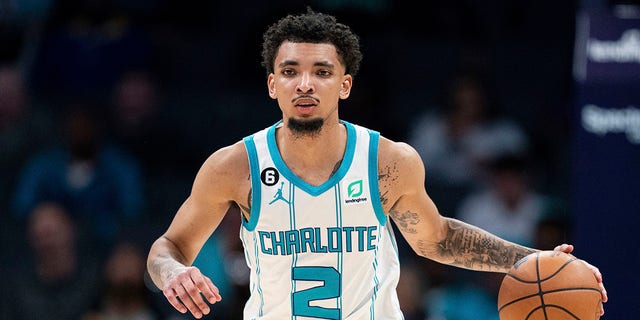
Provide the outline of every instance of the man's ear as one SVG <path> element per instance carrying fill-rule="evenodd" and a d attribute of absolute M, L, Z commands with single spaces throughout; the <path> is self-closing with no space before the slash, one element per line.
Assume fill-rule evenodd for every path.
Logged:
<path fill-rule="evenodd" d="M 348 75 L 345 75 L 341 84 L 340 93 L 340 99 L 346 99 L 349 97 L 352 84 L 353 77 L 351 75 L 347 74 Z"/>
<path fill-rule="evenodd" d="M 268 75 L 267 84 L 269 96 L 273 99 L 276 99 L 277 97 L 275 87 L 275 81 L 273 73 L 272 73 Z"/>

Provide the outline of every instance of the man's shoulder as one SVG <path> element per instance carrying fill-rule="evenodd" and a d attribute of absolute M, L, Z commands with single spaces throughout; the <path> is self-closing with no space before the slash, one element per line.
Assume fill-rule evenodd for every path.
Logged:
<path fill-rule="evenodd" d="M 226 160 L 235 160 L 238 158 L 246 158 L 247 154 L 244 142 L 242 141 L 238 141 L 234 143 L 221 148 L 216 151 L 211 155 L 212 157 L 216 156 L 219 158 Z"/>
<path fill-rule="evenodd" d="M 394 141 L 381 136 L 379 144 L 378 156 L 379 160 L 379 168 L 395 168 L 399 173 L 406 174 L 414 174 L 418 168 L 423 168 L 423 163 L 421 157 L 413 147 L 407 143 Z"/>
<path fill-rule="evenodd" d="M 235 143 L 221 148 L 212 153 L 205 162 L 203 166 L 211 167 L 217 171 L 224 171 L 232 174 L 236 172 L 243 173 L 248 171 L 248 162 L 247 153 L 243 141 L 239 141 Z"/>
<path fill-rule="evenodd" d="M 379 157 L 386 157 L 390 159 L 409 159 L 417 157 L 419 158 L 419 156 L 415 149 L 409 144 L 405 142 L 394 141 L 381 135 L 379 143 Z"/>

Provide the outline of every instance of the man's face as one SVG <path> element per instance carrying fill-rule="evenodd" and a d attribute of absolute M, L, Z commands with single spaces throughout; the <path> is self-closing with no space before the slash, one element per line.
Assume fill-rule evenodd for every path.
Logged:
<path fill-rule="evenodd" d="M 299 134 L 314 134 L 319 133 L 322 125 L 328 121 L 338 121 L 338 99 L 346 99 L 349 95 L 352 83 L 352 75 L 345 75 L 345 68 L 339 60 L 335 47 L 330 44 L 302 43 L 284 42 L 280 47 L 275 58 L 274 71 L 268 78 L 269 96 L 277 100 L 283 114 L 284 121 L 288 128 Z"/>

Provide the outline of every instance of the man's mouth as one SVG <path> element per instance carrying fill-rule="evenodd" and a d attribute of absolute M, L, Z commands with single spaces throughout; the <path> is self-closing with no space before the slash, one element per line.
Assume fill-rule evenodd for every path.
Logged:
<path fill-rule="evenodd" d="M 294 100 L 294 105 L 298 111 L 299 112 L 303 114 L 307 114 L 311 113 L 318 103 L 317 99 L 310 97 L 300 97 Z"/>
<path fill-rule="evenodd" d="M 318 104 L 318 100 L 314 98 L 310 97 L 300 97 L 294 100 L 294 105 L 297 107 L 310 107 L 314 106 Z"/>
<path fill-rule="evenodd" d="M 312 112 L 315 107 L 315 105 L 295 105 L 296 109 L 299 113 L 304 115 L 309 114 Z"/>

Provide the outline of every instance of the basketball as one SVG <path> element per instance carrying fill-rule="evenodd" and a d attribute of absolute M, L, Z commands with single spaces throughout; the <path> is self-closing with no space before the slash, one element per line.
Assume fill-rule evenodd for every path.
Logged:
<path fill-rule="evenodd" d="M 499 320 L 596 320 L 600 318 L 601 293 L 596 279 L 593 273 L 584 262 L 569 254 L 557 251 L 541 251 L 529 255 L 518 261 L 505 276 L 501 284 L 498 297 Z"/>

